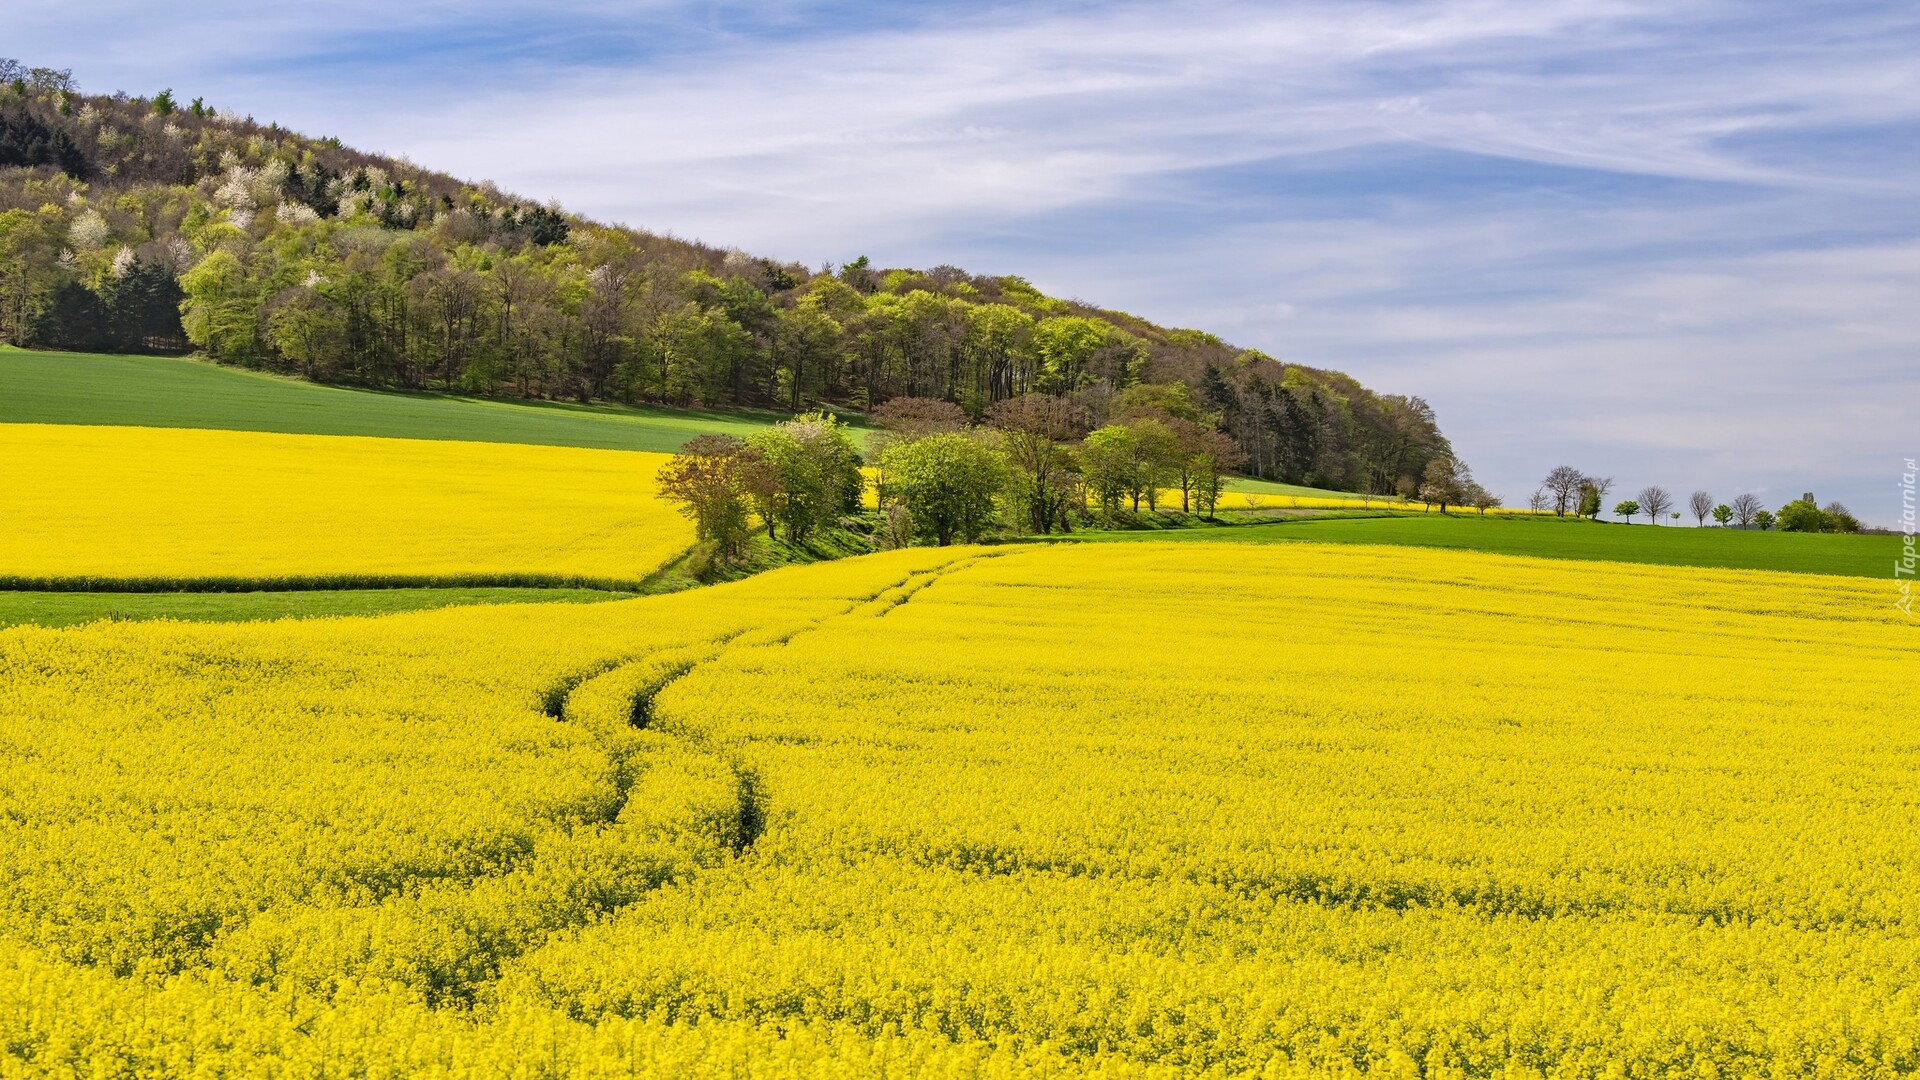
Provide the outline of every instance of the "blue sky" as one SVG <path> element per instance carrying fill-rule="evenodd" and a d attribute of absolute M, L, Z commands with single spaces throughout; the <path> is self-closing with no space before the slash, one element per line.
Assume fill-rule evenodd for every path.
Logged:
<path fill-rule="evenodd" d="M 958 264 L 978 272 L 1023 274 L 1050 291 L 1217 333 L 1290 360 L 1349 371 L 1376 388 L 1426 396 L 1483 482 L 1518 503 L 1556 463 L 1672 490 L 1840 498 L 1870 522 L 1895 521 L 1899 467 L 1920 440 L 1920 8 L 1910 3 L 1473 0 L 1469 2 L 872 4 L 868 3 L 310 3 L 284 13 L 222 0 L 176 7 L 10 0 L 0 54 L 72 69 L 88 90 L 175 91 L 562 204 L 578 212 L 814 265 L 867 254 L 883 265 Z"/>

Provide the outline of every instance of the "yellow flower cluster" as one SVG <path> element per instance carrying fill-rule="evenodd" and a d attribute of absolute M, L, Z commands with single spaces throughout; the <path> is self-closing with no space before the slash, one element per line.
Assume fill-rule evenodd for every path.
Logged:
<path fill-rule="evenodd" d="M 692 530 L 671 506 L 656 497 L 655 478 L 664 455 L 541 446 L 192 430 L 0 424 L 0 581 L 29 587 L 59 579 L 96 579 L 121 586 L 244 580 L 263 588 L 279 584 L 503 583 L 634 583 L 693 541 Z"/>
<path fill-rule="evenodd" d="M 1145 545 L 907 551 L 780 572 L 709 590 L 607 605 L 498 608 L 258 626 L 116 625 L 0 633 L 0 1057 L 12 1073 L 555 1076 L 1903 1076 L 1920 1069 L 1920 806 L 1912 797 L 1920 727 L 1888 692 L 1920 644 L 1872 581 L 1359 547 Z"/>

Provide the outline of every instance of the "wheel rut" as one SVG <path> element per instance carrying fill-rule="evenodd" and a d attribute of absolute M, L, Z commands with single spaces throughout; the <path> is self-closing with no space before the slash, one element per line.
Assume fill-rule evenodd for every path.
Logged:
<path fill-rule="evenodd" d="M 737 857 L 746 854 L 765 829 L 768 808 L 761 780 L 750 765 L 715 742 L 708 727 L 683 716 L 661 724 L 657 703 L 660 695 L 688 674 L 734 650 L 785 646 L 795 639 L 848 618 L 884 618 L 944 578 L 1002 554 L 991 552 L 958 557 L 928 568 L 912 571 L 838 610 L 796 623 L 731 632 L 701 644 L 636 656 L 618 657 L 588 666 L 554 683 L 542 696 L 543 710 L 554 719 L 586 726 L 618 764 L 619 801 L 611 821 L 645 820 L 704 855 L 722 849 Z M 730 808 L 715 804 L 722 788 L 729 792 Z M 636 800 L 658 800 L 656 804 L 635 811 Z"/>

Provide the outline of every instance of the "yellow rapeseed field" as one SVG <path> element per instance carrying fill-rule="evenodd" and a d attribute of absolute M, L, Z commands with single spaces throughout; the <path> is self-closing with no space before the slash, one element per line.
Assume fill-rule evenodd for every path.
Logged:
<path fill-rule="evenodd" d="M 245 626 L 134 624 L 0 632 L 0 1073 L 15 1075 L 903 1076 L 1894 1077 L 1920 1071 L 1920 729 L 1893 690 L 1920 659 L 1920 640 L 1874 581 L 1357 547 L 1139 544 L 906 551 L 780 572 L 693 593 L 592 606 L 528 606 Z"/>
<path fill-rule="evenodd" d="M 246 579 L 271 584 L 519 581 L 635 582 L 694 540 L 688 523 L 656 495 L 655 478 L 664 455 L 561 447 L 147 428 L 0 424 L 0 581 L 29 585 L 52 579 L 91 578 L 123 583 Z"/>

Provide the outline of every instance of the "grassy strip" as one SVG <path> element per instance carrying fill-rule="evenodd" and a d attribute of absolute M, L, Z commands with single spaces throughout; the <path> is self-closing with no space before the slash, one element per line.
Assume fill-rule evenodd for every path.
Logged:
<path fill-rule="evenodd" d="M 1550 558 L 1891 578 L 1900 538 L 1888 536 L 1825 535 L 1608 524 L 1569 519 L 1520 519 L 1458 515 L 1400 515 L 1375 513 L 1304 516 L 1210 528 L 1087 531 L 1065 538 L 1104 543 L 1146 540 L 1215 541 L 1265 543 L 1297 541 L 1431 547 Z"/>
<path fill-rule="evenodd" d="M 189 621 L 226 622 L 395 613 L 474 604 L 596 602 L 629 598 L 633 593 L 575 589 L 408 589 L 191 593 L 0 592 L 0 627 L 29 624 L 51 627 L 75 625 L 102 620 L 144 620 L 164 618 Z"/>
<path fill-rule="evenodd" d="M 644 579 L 614 579 L 572 575 L 524 574 L 381 575 L 373 574 L 293 575 L 276 577 L 218 576 L 147 576 L 141 577 L 0 575 L 0 592 L 195 593 L 216 593 L 341 591 L 413 589 L 563 589 L 634 593 L 653 592 L 660 571 Z"/>
<path fill-rule="evenodd" d="M 173 619 L 222 622 L 255 621 L 291 617 L 376 615 L 468 604 L 595 602 L 679 591 L 742 578 L 777 568 L 870 553 L 874 548 L 867 538 L 848 529 L 826 530 L 800 545 L 757 535 L 745 560 L 732 566 L 715 564 L 694 547 L 642 581 L 581 585 L 537 575 L 478 577 L 466 583 L 417 585 L 412 579 L 369 576 L 266 580 L 239 578 L 164 579 L 0 579 L 0 627 L 27 624 L 56 627 L 109 619 Z"/>
<path fill-rule="evenodd" d="M 803 542 L 795 543 L 758 533 L 750 541 L 747 555 L 739 562 L 727 563 L 716 560 L 704 545 L 697 545 L 658 571 L 645 585 L 648 593 L 672 592 L 741 579 L 784 567 L 833 560 L 872 553 L 877 547 L 867 535 L 845 528 L 818 531 Z"/>
<path fill-rule="evenodd" d="M 478 398 L 454 394 L 372 391 L 323 385 L 180 358 L 39 352 L 0 347 L 0 421 L 162 427 L 495 442 L 671 452 L 699 433 L 747 434 L 786 418 L 782 413 L 745 410 L 701 410 Z"/>

